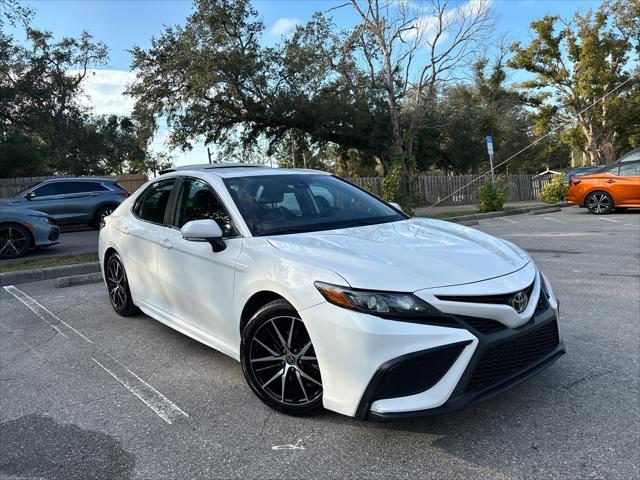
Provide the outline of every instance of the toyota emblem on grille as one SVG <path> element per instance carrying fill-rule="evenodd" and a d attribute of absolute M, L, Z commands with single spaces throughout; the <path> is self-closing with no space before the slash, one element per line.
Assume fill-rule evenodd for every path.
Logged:
<path fill-rule="evenodd" d="M 526 309 L 528 302 L 528 296 L 523 290 L 514 294 L 511 299 L 511 305 L 518 313 L 522 313 Z"/>

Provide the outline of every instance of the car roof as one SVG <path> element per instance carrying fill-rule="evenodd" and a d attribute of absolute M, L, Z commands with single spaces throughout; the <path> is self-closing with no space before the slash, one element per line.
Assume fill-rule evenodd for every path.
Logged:
<path fill-rule="evenodd" d="M 249 177 L 249 176 L 272 175 L 295 174 L 307 174 L 330 175 L 329 173 L 317 170 L 307 169 L 272 168 L 267 166 L 257 164 L 229 163 L 219 163 L 217 164 L 202 164 L 181 166 L 163 170 L 159 173 L 162 175 L 168 173 L 175 173 L 182 174 L 193 173 L 213 175 L 224 178 Z"/>
<path fill-rule="evenodd" d="M 117 180 L 112 179 L 93 177 L 61 177 L 59 178 L 52 178 L 44 180 L 37 185 L 46 182 L 54 182 L 71 181 L 88 182 L 86 181 L 95 182 L 106 182 L 113 183 Z"/>
<path fill-rule="evenodd" d="M 628 152 L 621 156 L 616 160 L 612 163 L 624 163 L 626 158 L 627 158 L 635 153 L 640 152 L 640 148 L 636 148 Z"/>

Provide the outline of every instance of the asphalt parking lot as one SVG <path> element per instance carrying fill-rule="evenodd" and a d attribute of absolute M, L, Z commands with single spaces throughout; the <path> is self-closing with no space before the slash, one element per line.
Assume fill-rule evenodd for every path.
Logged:
<path fill-rule="evenodd" d="M 125 319 L 113 313 L 102 283 L 57 290 L 48 282 L 18 285 L 18 290 L 0 290 L 0 478 L 100 479 L 255 478 L 537 478 L 626 479 L 639 477 L 640 437 L 639 361 L 640 357 L 640 214 L 632 212 L 596 217 L 576 208 L 565 208 L 561 212 L 538 215 L 529 214 L 483 220 L 476 228 L 505 238 L 528 250 L 551 281 L 561 301 L 561 330 L 568 353 L 543 373 L 504 394 L 460 413 L 410 422 L 385 424 L 356 421 L 327 411 L 313 418 L 288 417 L 268 409 L 251 393 L 236 362 L 144 316 Z"/>

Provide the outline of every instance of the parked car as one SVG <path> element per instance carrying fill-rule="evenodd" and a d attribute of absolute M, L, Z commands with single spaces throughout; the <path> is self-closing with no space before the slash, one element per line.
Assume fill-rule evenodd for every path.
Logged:
<path fill-rule="evenodd" d="M 572 178 L 567 195 L 567 202 L 585 207 L 593 214 L 608 214 L 615 208 L 640 207 L 640 161 L 614 163 L 597 172 Z"/>
<path fill-rule="evenodd" d="M 598 164 L 600 165 L 583 166 L 574 168 L 564 173 L 564 183 L 569 183 L 572 177 L 585 175 L 593 172 L 598 171 L 607 165 Z"/>
<path fill-rule="evenodd" d="M 28 209 L 8 208 L 0 205 L 0 259 L 9 259 L 16 258 L 26 255 L 31 249 L 46 247 L 59 243 L 59 235 L 60 231 L 53 217 L 40 212 Z"/>
<path fill-rule="evenodd" d="M 21 191 L 13 199 L 3 199 L 1 204 L 15 208 L 22 208 L 44 212 L 50 215 L 61 225 L 86 223 L 98 228 L 103 218 L 111 213 L 122 201 L 128 197 L 129 193 L 114 180 L 95 178 L 61 178 L 46 180 L 33 185 Z"/>
<path fill-rule="evenodd" d="M 248 385 L 263 403 L 290 414 L 306 414 L 322 407 L 356 418 L 393 418 L 455 411 L 490 397 L 546 368 L 566 351 L 558 330 L 558 303 L 550 284 L 527 253 L 509 242 L 463 226 L 439 220 L 412 218 L 375 196 L 335 176 L 322 172 L 235 165 L 177 168 L 142 187 L 107 217 L 100 232 L 99 257 L 111 304 L 117 313 L 126 317 L 141 310 L 153 318 L 240 361 Z"/>

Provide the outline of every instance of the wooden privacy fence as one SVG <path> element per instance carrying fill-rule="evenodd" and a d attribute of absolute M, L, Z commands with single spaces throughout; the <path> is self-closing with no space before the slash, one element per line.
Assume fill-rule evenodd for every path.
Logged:
<path fill-rule="evenodd" d="M 0 178 L 0 197 L 12 197 L 21 190 L 34 184 L 52 178 L 66 178 L 70 176 L 39 176 L 35 177 Z M 127 175 L 117 175 L 93 177 L 92 176 L 82 177 L 80 178 L 106 178 L 116 180 L 123 188 L 132 193 L 148 180 L 147 176 L 143 174 L 129 174 Z"/>
<path fill-rule="evenodd" d="M 464 186 L 476 179 L 477 175 L 458 175 L 442 176 L 416 176 L 405 182 L 409 192 L 422 200 L 427 206 L 439 202 L 444 199 L 439 205 L 445 206 L 450 205 L 464 205 L 475 204 L 479 202 L 477 188 L 491 181 L 490 175 L 486 175 L 470 185 Z M 537 177 L 533 175 L 523 174 L 501 176 L 504 180 L 503 184 L 509 201 L 517 201 L 536 200 L 543 185 L 549 182 L 550 178 L 546 176 Z M 350 178 L 349 181 L 361 187 L 368 184 L 377 195 L 382 196 L 382 177 L 365 177 L 361 178 Z"/>

